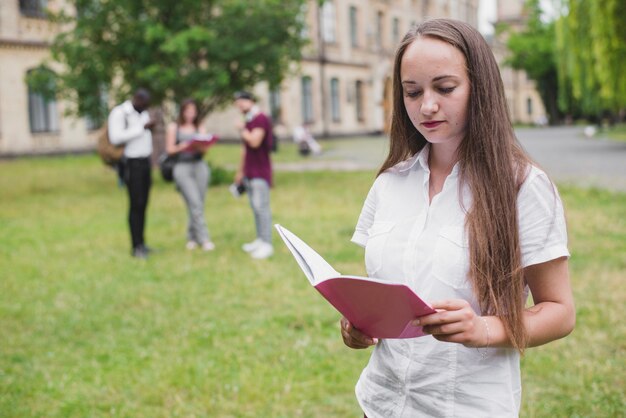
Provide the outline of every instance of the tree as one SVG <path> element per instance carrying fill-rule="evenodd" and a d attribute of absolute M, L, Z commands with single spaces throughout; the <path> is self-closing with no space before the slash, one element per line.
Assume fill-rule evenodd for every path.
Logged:
<path fill-rule="evenodd" d="M 622 0 L 563 0 L 564 6 L 562 12 L 563 17 L 557 23 L 557 54 L 559 70 L 559 81 L 561 86 L 571 86 L 571 98 L 568 91 L 563 89 L 560 98 L 561 102 L 576 101 L 586 115 L 596 119 L 607 113 L 615 114 L 626 108 L 626 78 L 623 73 L 626 63 L 626 3 Z"/>
<path fill-rule="evenodd" d="M 45 71 L 34 71 L 28 81 L 34 88 L 44 91 L 46 86 L 56 85 L 56 94 L 75 104 L 72 113 L 103 121 L 108 111 L 106 96 L 117 103 L 129 97 L 133 89 L 142 86 L 152 91 L 154 105 L 159 105 L 165 100 L 179 101 L 190 96 L 198 101 L 201 116 L 230 101 L 234 91 L 248 88 L 261 81 L 267 81 L 272 86 L 278 85 L 287 72 L 291 62 L 299 60 L 301 50 L 306 40 L 301 36 L 303 23 L 301 16 L 305 0 L 74 0 L 76 15 L 60 14 L 52 17 L 67 29 L 56 37 L 51 47 L 53 60 L 61 64 L 53 84 Z M 41 69 L 52 66 L 46 63 Z"/>
<path fill-rule="evenodd" d="M 555 54 L 555 26 L 553 22 L 542 22 L 541 17 L 542 12 L 538 0 L 528 0 L 525 5 L 525 10 L 527 14 L 526 27 L 520 31 L 511 30 L 511 28 L 500 28 L 499 31 L 508 30 L 508 37 L 507 46 L 511 54 L 505 63 L 515 69 L 525 71 L 529 78 L 536 82 L 538 91 L 549 116 L 551 123 L 556 123 L 561 117 L 557 100 L 559 87 Z"/>

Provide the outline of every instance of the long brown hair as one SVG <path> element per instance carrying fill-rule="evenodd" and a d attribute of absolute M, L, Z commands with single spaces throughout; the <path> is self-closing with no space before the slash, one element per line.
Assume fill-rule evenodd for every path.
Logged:
<path fill-rule="evenodd" d="M 402 58 L 408 46 L 420 36 L 434 38 L 448 43 L 463 53 L 471 87 L 467 112 L 467 129 L 458 150 L 461 185 L 467 185 L 472 195 L 472 206 L 468 210 L 465 227 L 468 233 L 470 262 L 469 277 L 483 313 L 500 317 L 513 346 L 523 353 L 527 340 L 527 334 L 523 322 L 523 300 L 525 284 L 522 266 L 516 205 L 517 195 L 531 161 L 522 149 L 515 136 L 510 119 L 499 69 L 491 50 L 480 33 L 464 22 L 446 19 L 433 19 L 411 28 L 402 41 L 395 55 L 393 82 L 393 109 L 391 125 L 389 153 L 378 174 L 420 151 L 427 143 L 426 139 L 419 133 L 411 121 L 404 105 L 400 71 Z"/>
<path fill-rule="evenodd" d="M 177 121 L 178 126 L 185 124 L 184 113 L 188 106 L 192 105 L 196 107 L 196 112 L 197 112 L 196 116 L 192 122 L 197 131 L 199 125 L 198 108 L 197 103 L 192 99 L 186 99 L 181 102 L 179 110 Z"/>

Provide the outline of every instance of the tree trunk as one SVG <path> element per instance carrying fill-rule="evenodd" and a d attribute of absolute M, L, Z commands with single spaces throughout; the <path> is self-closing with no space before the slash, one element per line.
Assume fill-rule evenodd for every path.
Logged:
<path fill-rule="evenodd" d="M 561 118 L 562 116 L 558 106 L 558 82 L 556 72 L 551 72 L 545 75 L 537 82 L 537 86 L 545 108 L 548 115 L 550 125 L 556 125 L 561 123 Z"/>
<path fill-rule="evenodd" d="M 165 151 L 165 123 L 163 115 L 164 115 L 163 106 L 152 108 L 149 112 L 152 119 L 157 120 L 152 132 L 153 152 L 151 157 L 152 165 L 157 167 L 159 158 Z"/>

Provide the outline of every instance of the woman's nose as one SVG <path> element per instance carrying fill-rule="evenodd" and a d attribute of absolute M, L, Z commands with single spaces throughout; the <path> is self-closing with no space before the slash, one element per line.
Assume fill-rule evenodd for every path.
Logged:
<path fill-rule="evenodd" d="M 435 96 L 431 93 L 424 93 L 422 104 L 420 110 L 423 114 L 428 115 L 433 114 L 437 112 L 439 107 Z"/>

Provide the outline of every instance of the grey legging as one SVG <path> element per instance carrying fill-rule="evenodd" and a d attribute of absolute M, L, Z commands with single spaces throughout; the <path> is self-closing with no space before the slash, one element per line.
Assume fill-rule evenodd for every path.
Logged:
<path fill-rule="evenodd" d="M 246 187 L 249 197 L 250 205 L 252 208 L 254 215 L 257 237 L 267 243 L 271 244 L 272 240 L 272 228 L 271 230 L 272 219 L 270 207 L 270 188 L 268 182 L 261 178 L 246 179 Z"/>
<path fill-rule="evenodd" d="M 210 238 L 204 216 L 204 206 L 205 198 L 210 176 L 210 171 L 207 165 L 202 159 L 198 161 L 184 162 L 179 162 L 175 164 L 173 172 L 173 177 L 178 188 L 185 200 L 188 212 L 188 222 L 187 239 L 202 244 L 211 240 Z"/>

